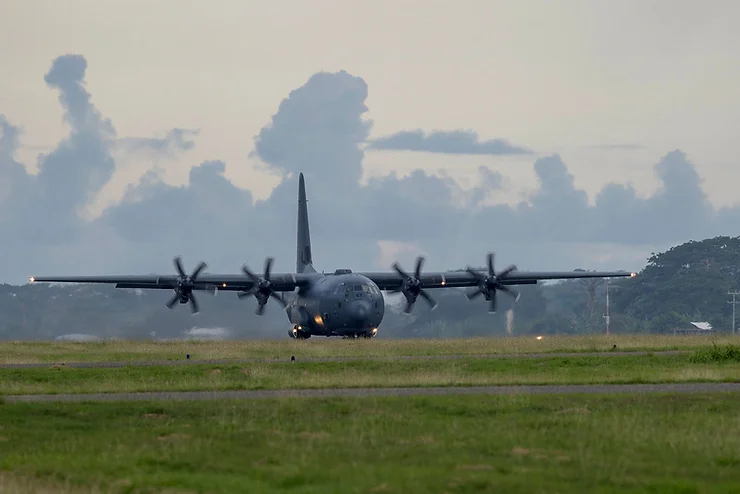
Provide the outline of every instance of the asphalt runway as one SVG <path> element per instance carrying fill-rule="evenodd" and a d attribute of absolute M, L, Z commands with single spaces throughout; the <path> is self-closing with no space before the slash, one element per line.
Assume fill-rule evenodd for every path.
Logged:
<path fill-rule="evenodd" d="M 740 392 L 740 383 L 678 383 L 674 384 L 626 384 L 564 385 L 453 387 L 383 388 L 307 389 L 293 390 L 259 390 L 168 392 L 72 394 L 16 395 L 1 397 L 7 403 L 30 402 L 74 402 L 151 401 L 169 400 L 173 401 L 234 400 L 244 400 L 278 398 L 382 397 L 405 396 L 475 395 L 552 394 L 635 394 L 672 393 Z"/>
<path fill-rule="evenodd" d="M 689 351 L 605 351 L 601 352 L 540 353 L 457 355 L 421 355 L 399 356 L 367 356 L 305 357 L 297 356 L 295 361 L 304 362 L 346 362 L 368 360 L 402 360 L 444 360 L 467 359 L 505 359 L 534 358 L 538 359 L 551 358 L 600 357 L 625 356 L 644 356 L 650 354 L 656 356 L 668 356 L 684 354 Z M 173 360 L 145 361 L 114 361 L 92 362 L 59 362 L 37 363 L 10 363 L 0 364 L 0 369 L 47 368 L 53 366 L 60 366 L 72 368 L 117 368 L 133 366 L 139 367 L 185 365 L 220 365 L 254 363 L 268 363 L 291 362 L 291 356 L 279 358 L 211 359 L 186 359 L 183 355 L 183 359 Z"/>

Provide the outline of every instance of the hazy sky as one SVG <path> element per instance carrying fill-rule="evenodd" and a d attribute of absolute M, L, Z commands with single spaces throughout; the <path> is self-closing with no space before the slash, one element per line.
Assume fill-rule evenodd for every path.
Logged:
<path fill-rule="evenodd" d="M 488 250 L 498 251 L 500 268 L 513 261 L 522 269 L 641 269 L 651 251 L 705 236 L 740 234 L 739 167 L 736 138 L 740 123 L 740 3 L 736 1 L 458 1 L 220 1 L 130 0 L 125 2 L 12 0 L 0 3 L 0 220 L 4 233 L 0 281 L 19 283 L 30 275 L 172 271 L 171 257 L 181 253 L 191 268 L 202 258 L 216 271 L 236 272 L 244 261 L 258 269 L 266 255 L 276 255 L 276 270 L 294 268 L 297 171 L 306 172 L 315 261 L 318 268 L 386 269 L 396 257 L 409 266 L 417 253 L 428 255 L 428 270 L 481 265 Z"/>

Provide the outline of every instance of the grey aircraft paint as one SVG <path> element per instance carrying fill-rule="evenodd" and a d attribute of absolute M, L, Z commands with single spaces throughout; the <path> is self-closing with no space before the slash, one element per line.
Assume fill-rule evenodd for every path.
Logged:
<path fill-rule="evenodd" d="M 331 273 L 319 273 L 313 266 L 305 181 L 302 172 L 299 176 L 295 273 L 271 273 L 273 258 L 267 258 L 262 276 L 252 272 L 245 264 L 242 268 L 242 274 L 201 274 L 207 265 L 202 261 L 190 275 L 185 272 L 178 256 L 174 260 L 177 275 L 75 276 L 63 277 L 31 277 L 30 282 L 81 283 L 108 283 L 120 288 L 169 289 L 174 291 L 174 296 L 166 304 L 171 310 L 177 303 L 190 305 L 193 313 L 200 311 L 193 291 L 236 291 L 239 298 L 254 297 L 258 300 L 257 314 L 262 314 L 271 297 L 283 305 L 292 327 L 288 332 L 291 338 L 306 339 L 312 336 L 375 337 L 384 315 L 385 305 L 382 291 L 401 292 L 407 301 L 406 312 L 411 310 L 418 297 L 422 297 L 433 309 L 437 304 L 426 290 L 456 287 L 475 287 L 467 296 L 471 300 L 480 295 L 489 302 L 489 312 L 495 312 L 498 290 L 518 299 L 519 295 L 510 285 L 535 284 L 540 280 L 584 278 L 633 277 L 637 274 L 624 271 L 608 272 L 520 272 L 512 265 L 499 272 L 495 271 L 493 253 L 487 254 L 487 270 L 474 270 L 422 273 L 423 257 L 418 257 L 413 273 L 407 273 L 395 262 L 392 267 L 394 271 L 375 273 L 354 273 L 349 269 L 338 269 Z M 283 292 L 294 292 L 287 299 L 280 294 Z"/>

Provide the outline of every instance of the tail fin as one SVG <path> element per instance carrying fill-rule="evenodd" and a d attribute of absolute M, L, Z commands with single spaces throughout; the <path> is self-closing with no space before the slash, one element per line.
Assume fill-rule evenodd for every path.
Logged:
<path fill-rule="evenodd" d="M 315 272 L 312 263 L 312 256 L 307 204 L 304 177 L 300 172 L 299 179 L 298 210 L 297 237 L 297 246 L 296 273 L 311 272 Z"/>

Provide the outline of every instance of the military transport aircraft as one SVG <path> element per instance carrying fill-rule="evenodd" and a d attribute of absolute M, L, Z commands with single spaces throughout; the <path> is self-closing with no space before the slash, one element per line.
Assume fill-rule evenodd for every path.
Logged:
<path fill-rule="evenodd" d="M 269 299 L 273 298 L 283 306 L 293 327 L 288 333 L 291 338 L 306 339 L 312 336 L 375 337 L 384 315 L 384 300 L 382 291 L 403 293 L 407 303 L 405 313 L 410 312 L 419 295 L 434 309 L 438 304 L 426 290 L 438 288 L 461 287 L 474 287 L 473 291 L 466 294 L 470 301 L 481 294 L 490 303 L 489 312 L 495 312 L 497 291 L 503 292 L 519 300 L 519 295 L 509 285 L 536 284 L 540 280 L 579 278 L 634 277 L 637 273 L 621 272 L 520 272 L 512 265 L 499 272 L 494 271 L 494 254 L 488 253 L 486 272 L 468 268 L 464 271 L 421 273 L 424 257 L 418 257 L 413 274 L 404 271 L 397 262 L 392 265 L 393 272 L 354 273 L 349 269 L 338 269 L 332 273 L 318 273 L 313 266 L 304 175 L 299 176 L 296 273 L 271 273 L 273 258 L 267 258 L 262 276 L 255 275 L 245 264 L 242 268 L 243 274 L 202 274 L 207 265 L 202 261 L 189 276 L 185 271 L 178 256 L 174 260 L 177 275 L 75 276 L 69 277 L 31 277 L 30 282 L 85 283 L 112 283 L 118 288 L 169 289 L 174 291 L 174 296 L 165 304 L 171 309 L 178 303 L 190 303 L 192 312 L 197 314 L 199 307 L 193 292 L 237 291 L 238 299 L 254 296 L 258 302 L 256 313 L 261 315 Z M 287 300 L 280 292 L 294 292 L 298 291 Z"/>

